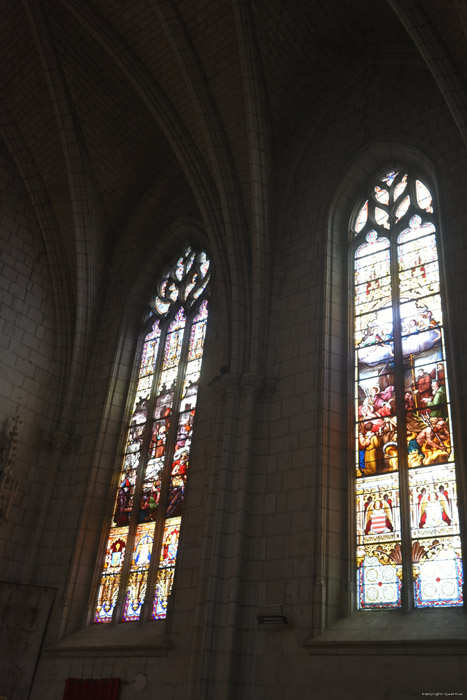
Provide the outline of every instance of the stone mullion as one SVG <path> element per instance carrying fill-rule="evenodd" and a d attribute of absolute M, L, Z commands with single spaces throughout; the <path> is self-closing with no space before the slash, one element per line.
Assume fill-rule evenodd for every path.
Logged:
<path fill-rule="evenodd" d="M 412 561 L 411 529 L 410 520 L 410 498 L 408 478 L 408 455 L 406 435 L 406 426 L 404 396 L 404 372 L 402 348 L 402 333 L 400 315 L 400 297 L 399 293 L 397 235 L 392 232 L 391 239 L 391 276 L 393 315 L 394 358 L 395 365 L 394 369 L 395 375 L 396 409 L 398 444 L 398 466 L 400 499 L 399 503 L 401 527 L 402 577 L 401 608 L 404 613 L 408 613 L 413 608 Z"/>

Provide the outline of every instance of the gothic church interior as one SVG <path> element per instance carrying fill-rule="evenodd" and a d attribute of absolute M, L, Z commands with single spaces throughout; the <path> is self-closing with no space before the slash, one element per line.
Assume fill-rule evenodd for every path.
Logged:
<path fill-rule="evenodd" d="M 12 700 L 95 698 L 195 700 L 410 700 L 434 693 L 467 693 L 467 620 L 463 607 L 462 549 L 467 550 L 467 440 L 463 416 L 467 396 L 467 4 L 462 0 L 295 0 L 3 0 L 0 75 L 0 358 L 0 695 Z"/>

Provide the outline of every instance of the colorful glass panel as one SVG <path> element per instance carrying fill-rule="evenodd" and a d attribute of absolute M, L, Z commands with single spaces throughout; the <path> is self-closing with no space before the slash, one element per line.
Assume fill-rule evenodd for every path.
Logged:
<path fill-rule="evenodd" d="M 463 582 L 462 557 L 460 537 L 453 537 L 422 539 L 415 539 L 412 543 L 415 602 L 416 607 L 433 607 L 460 606 L 463 602 L 463 594 L 462 590 Z"/>
<path fill-rule="evenodd" d="M 146 338 L 144 343 L 141 363 L 140 367 L 139 376 L 145 376 L 154 373 L 160 335 L 159 321 L 155 321 L 152 331 Z"/>
<path fill-rule="evenodd" d="M 429 213 L 433 213 L 432 202 L 432 198 L 430 193 L 428 189 L 420 180 L 416 180 L 416 196 L 418 205 L 421 209 L 425 209 Z"/>
<path fill-rule="evenodd" d="M 406 191 L 407 181 L 407 175 L 404 175 L 396 184 L 393 189 L 393 201 L 396 202 L 401 199 L 401 195 Z M 397 174 L 395 172 L 395 177 Z M 390 183 L 387 184 L 392 184 L 392 182 Z"/>
<path fill-rule="evenodd" d="M 94 622 L 99 623 L 105 623 L 111 621 L 118 594 L 121 575 L 125 555 L 125 551 L 128 532 L 128 528 L 114 528 L 110 533 L 108 540 L 98 596 L 98 600 L 95 612 Z"/>
<path fill-rule="evenodd" d="M 368 217 L 368 201 L 367 201 L 360 210 L 356 219 L 355 230 L 358 232 L 364 227 L 367 221 Z"/>
<path fill-rule="evenodd" d="M 156 579 L 157 619 L 164 617 L 172 585 L 187 475 L 208 311 L 206 293 L 210 278 L 210 262 L 206 254 L 186 246 L 180 256 L 163 272 L 153 303 L 154 318 L 150 330 L 144 338 L 140 359 L 137 384 L 128 428 L 121 472 L 119 477 L 114 510 L 94 618 L 96 622 L 111 622 L 118 600 L 122 600 L 122 621 L 126 622 L 140 619 L 143 602 L 148 595 L 147 584 L 151 570 L 161 567 L 151 575 Z M 123 567 L 124 553 L 127 542 L 132 542 L 132 559 Z M 153 550 L 158 551 L 162 546 L 160 560 L 152 555 Z M 164 501 L 160 525 L 159 514 L 162 497 Z"/>
<path fill-rule="evenodd" d="M 385 228 L 389 228 L 389 215 L 387 211 L 385 211 L 379 207 L 375 207 L 374 214 L 376 223 L 385 227 Z"/>
<path fill-rule="evenodd" d="M 142 605 L 146 594 L 147 581 L 154 541 L 154 535 L 155 523 L 139 525 L 136 531 L 128 583 L 125 600 L 123 616 L 123 621 L 135 621 L 139 619 Z"/>
<path fill-rule="evenodd" d="M 161 619 L 166 617 L 168 600 L 172 589 L 180 533 L 181 517 L 174 517 L 166 520 L 163 537 L 160 555 L 159 569 L 156 582 L 156 588 L 153 609 L 153 619 Z"/>
<path fill-rule="evenodd" d="M 402 567 L 401 548 L 399 542 L 386 544 L 369 546 L 357 549 L 357 562 L 358 600 L 360 609 L 384 608 L 398 608 L 401 604 L 402 574 Z"/>
<path fill-rule="evenodd" d="M 425 219 L 422 211 L 433 214 L 432 197 L 426 184 L 398 171 L 390 171 L 374 186 L 367 203 L 368 221 L 359 212 L 354 228 L 358 236 L 354 259 L 355 425 L 358 605 L 361 609 L 400 607 L 403 576 L 413 579 L 415 605 L 422 607 L 462 604 L 462 572 L 452 431 L 447 372 L 436 229 L 431 216 Z M 403 561 L 402 541 L 412 538 L 412 562 Z M 408 479 L 408 496 L 401 500 L 399 486 L 400 478 Z M 410 530 L 401 530 L 401 512 L 410 515 Z M 390 238 L 398 251 L 395 258 L 390 257 Z"/>
<path fill-rule="evenodd" d="M 394 182 L 394 180 L 398 174 L 398 172 L 396 171 L 390 171 L 382 177 L 382 181 L 390 185 Z"/>
<path fill-rule="evenodd" d="M 373 477 L 358 479 L 356 496 L 357 508 L 357 556 L 359 591 L 359 605 L 362 609 L 399 607 L 400 603 L 402 569 L 401 546 L 400 503 L 398 478 L 396 474 L 387 474 L 377 479 Z"/>
<path fill-rule="evenodd" d="M 389 194 L 388 190 L 377 185 L 374 189 L 374 193 L 377 200 L 381 203 L 385 205 L 389 205 Z"/>
<path fill-rule="evenodd" d="M 412 531 L 414 536 L 421 537 L 454 535 L 459 534 L 459 519 L 457 503 L 457 491 L 454 465 L 449 465 L 412 469 L 409 474 Z"/>

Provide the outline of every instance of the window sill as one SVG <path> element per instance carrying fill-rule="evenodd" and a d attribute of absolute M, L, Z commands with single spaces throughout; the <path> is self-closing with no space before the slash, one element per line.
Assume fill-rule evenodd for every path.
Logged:
<path fill-rule="evenodd" d="M 303 645 L 313 654 L 382 654 L 404 655 L 421 654 L 467 654 L 467 616 L 463 608 L 446 608 L 442 609 L 413 610 L 408 616 L 398 611 L 372 611 L 358 612 L 333 624 L 318 636 L 305 638 Z"/>
<path fill-rule="evenodd" d="M 136 622 L 116 625 L 107 624 L 103 625 L 94 624 L 65 637 L 46 649 L 46 655 L 53 657 L 108 657 L 123 656 L 127 657 L 166 656 L 170 650 L 174 648 L 174 644 L 165 635 L 165 624 L 161 625 L 156 622 L 140 623 Z"/>

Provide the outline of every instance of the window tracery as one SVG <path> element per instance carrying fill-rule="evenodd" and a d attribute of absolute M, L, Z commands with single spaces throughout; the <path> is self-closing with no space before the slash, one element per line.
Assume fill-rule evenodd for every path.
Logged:
<path fill-rule="evenodd" d="M 210 277 L 210 262 L 206 253 L 187 245 L 173 263 L 169 265 L 160 278 L 151 312 L 143 333 L 144 338 L 139 358 L 138 379 L 127 431 L 126 443 L 94 615 L 94 623 L 108 623 L 114 620 L 129 622 L 145 618 L 164 619 L 173 584 L 183 509 L 208 312 L 208 297 Z"/>
<path fill-rule="evenodd" d="M 462 561 L 446 346 L 442 285 L 438 253 L 438 230 L 437 213 L 429 184 L 401 168 L 387 171 L 369 186 L 368 197 L 352 220 L 354 342 L 357 572 L 358 607 L 362 609 L 458 606 L 462 604 Z"/>

